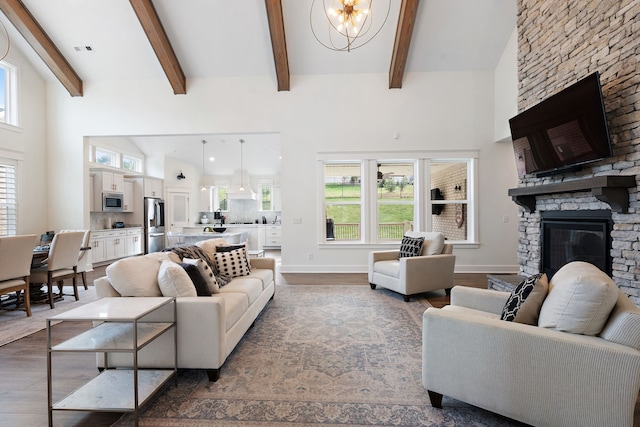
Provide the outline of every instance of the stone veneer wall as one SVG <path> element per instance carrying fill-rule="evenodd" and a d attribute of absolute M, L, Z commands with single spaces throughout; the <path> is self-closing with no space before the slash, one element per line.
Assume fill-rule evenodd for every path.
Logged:
<path fill-rule="evenodd" d="M 520 186 L 528 186 L 601 175 L 640 175 L 640 44 L 640 2 L 636 0 L 571 0 L 560 2 L 541 0 L 518 0 L 518 49 L 519 111 L 523 111 L 595 71 L 599 71 L 613 146 L 614 157 L 594 164 L 577 173 L 540 178 L 528 176 L 520 181 Z M 613 213 L 612 250 L 613 279 L 636 303 L 640 305 L 640 206 L 638 186 L 630 189 L 630 208 L 627 214 Z M 536 212 L 527 213 L 521 207 L 519 223 L 520 237 L 518 254 L 521 274 L 534 274 L 540 271 L 540 211 L 611 209 L 608 205 L 585 193 L 568 193 L 537 197 Z"/>

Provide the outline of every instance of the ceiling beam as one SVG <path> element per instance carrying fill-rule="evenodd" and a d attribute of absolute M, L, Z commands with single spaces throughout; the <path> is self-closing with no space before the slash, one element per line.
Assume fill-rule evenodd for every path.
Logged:
<path fill-rule="evenodd" d="M 389 89 L 401 88 L 405 70 L 411 40 L 418 9 L 419 0 L 402 0 L 394 45 L 389 74 Z"/>
<path fill-rule="evenodd" d="M 290 78 L 285 35 L 284 24 L 281 0 L 265 0 L 267 14 L 273 54 L 277 78 L 278 91 L 290 91 Z"/>
<path fill-rule="evenodd" d="M 0 0 L 0 9 L 22 35 L 58 79 L 68 91 L 71 96 L 83 96 L 83 82 L 50 38 L 31 14 L 24 4 L 19 0 Z"/>
<path fill-rule="evenodd" d="M 142 26 L 171 85 L 175 94 L 186 94 L 186 79 L 180 64 L 154 7 L 151 0 L 129 0 Z"/>

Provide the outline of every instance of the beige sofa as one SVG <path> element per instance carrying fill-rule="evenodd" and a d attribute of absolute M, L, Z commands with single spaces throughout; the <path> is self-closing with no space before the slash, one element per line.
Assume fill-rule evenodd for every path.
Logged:
<path fill-rule="evenodd" d="M 453 285 L 455 262 L 455 257 L 452 253 L 453 245 L 445 242 L 443 233 L 433 232 L 407 232 L 405 236 L 414 237 L 421 237 L 425 239 L 419 256 L 398 258 L 399 250 L 375 251 L 369 253 L 368 266 L 368 280 L 372 290 L 379 286 L 394 291 L 403 295 L 405 301 L 409 302 L 412 295 L 430 291 L 444 289 L 448 295 Z"/>
<path fill-rule="evenodd" d="M 202 369 L 206 370 L 210 380 L 215 382 L 219 377 L 221 368 L 227 358 L 275 293 L 275 260 L 271 258 L 250 258 L 251 272 L 248 276 L 236 277 L 211 296 L 180 296 L 176 297 L 177 319 L 177 340 L 178 368 Z M 109 267 L 119 271 L 106 272 L 122 276 L 126 269 L 133 288 L 131 295 L 148 295 L 158 291 L 158 281 L 153 279 L 158 273 L 158 258 L 169 257 L 168 253 L 162 253 L 124 259 Z M 166 334 L 141 350 L 138 361 L 139 367 L 173 367 L 173 335 Z M 121 295 L 114 287 L 107 276 L 94 280 L 97 297 L 117 297 Z M 131 355 L 113 353 L 108 358 L 109 367 L 132 366 Z M 97 355 L 98 368 L 104 367 L 103 355 Z M 158 313 L 159 319 L 167 313 Z M 118 287 L 122 289 L 121 282 Z"/>
<path fill-rule="evenodd" d="M 562 331 L 552 327 L 544 327 L 500 320 L 500 314 L 511 293 L 457 286 L 452 289 L 450 305 L 442 309 L 428 308 L 423 315 L 423 385 L 428 391 L 433 407 L 440 407 L 444 395 L 538 427 L 551 426 L 601 427 L 632 426 L 635 408 L 640 386 L 640 310 L 618 289 L 615 305 L 600 333 L 592 336 Z"/>

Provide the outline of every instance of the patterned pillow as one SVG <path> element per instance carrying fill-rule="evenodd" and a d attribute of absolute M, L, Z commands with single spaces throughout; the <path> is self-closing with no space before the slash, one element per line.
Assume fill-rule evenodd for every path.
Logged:
<path fill-rule="evenodd" d="M 404 236 L 401 243 L 400 250 L 398 254 L 398 259 L 408 257 L 412 257 L 420 255 L 422 247 L 424 241 L 424 237 L 414 237 Z"/>
<path fill-rule="evenodd" d="M 521 282 L 511 294 L 506 303 L 502 311 L 501 316 L 501 320 L 512 321 L 532 325 L 537 325 L 541 307 L 549 290 L 549 286 L 546 274 L 542 273 L 529 277 Z"/>
<path fill-rule="evenodd" d="M 192 282 L 196 290 L 197 296 L 211 296 L 211 292 L 208 287 L 207 283 L 200 273 L 199 269 L 196 265 L 188 263 L 180 263 L 179 265 L 183 268 L 188 275 Z"/>
<path fill-rule="evenodd" d="M 245 247 L 228 252 L 217 252 L 214 254 L 217 270 L 222 274 L 227 275 L 231 278 L 249 275 L 250 274 L 250 270 Z"/>
<path fill-rule="evenodd" d="M 208 264 L 201 259 L 194 259 L 185 257 L 183 259 L 183 263 L 192 264 L 196 266 L 200 274 L 206 282 L 209 290 L 211 294 L 215 293 L 219 293 L 219 285 L 216 279 L 216 277 L 213 271 Z"/>

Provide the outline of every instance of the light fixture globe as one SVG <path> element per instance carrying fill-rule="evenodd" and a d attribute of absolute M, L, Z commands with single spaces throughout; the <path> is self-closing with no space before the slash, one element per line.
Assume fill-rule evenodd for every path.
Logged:
<path fill-rule="evenodd" d="M 383 3 L 381 8 L 377 8 L 374 18 L 373 6 L 374 0 L 313 0 L 310 12 L 310 25 L 312 33 L 318 42 L 328 49 L 336 51 L 350 51 L 363 46 L 373 39 L 380 31 L 386 22 L 390 12 L 391 0 L 382 0 L 387 2 L 386 14 Z M 326 26 L 326 37 L 319 36 L 321 26 Z"/>

